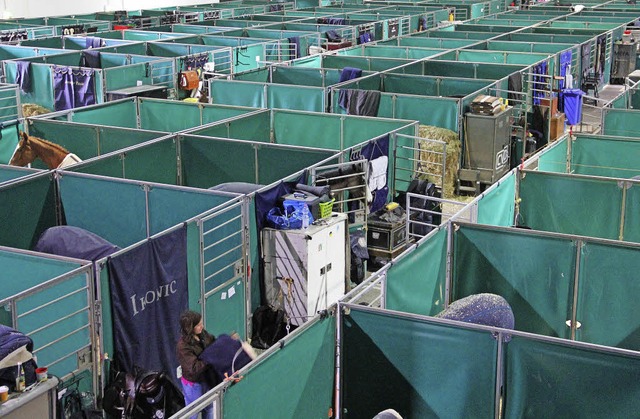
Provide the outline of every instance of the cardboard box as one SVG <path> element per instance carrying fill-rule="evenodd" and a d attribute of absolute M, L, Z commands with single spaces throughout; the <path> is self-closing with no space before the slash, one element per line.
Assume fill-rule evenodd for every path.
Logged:
<path fill-rule="evenodd" d="M 557 96 L 552 97 L 554 98 L 544 98 L 540 99 L 540 105 L 548 108 L 550 112 L 549 115 L 556 115 L 558 112 L 558 100 Z"/>
<path fill-rule="evenodd" d="M 565 113 L 558 113 L 550 119 L 549 137 L 549 141 L 554 141 L 564 134 L 565 126 Z"/>

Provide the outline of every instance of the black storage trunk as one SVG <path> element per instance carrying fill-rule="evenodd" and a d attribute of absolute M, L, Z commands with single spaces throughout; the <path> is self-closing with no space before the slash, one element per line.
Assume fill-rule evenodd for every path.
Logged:
<path fill-rule="evenodd" d="M 403 246 L 406 242 L 406 222 L 401 222 L 393 223 L 377 220 L 368 220 L 367 225 L 367 247 L 370 249 L 377 249 L 391 252 Z"/>

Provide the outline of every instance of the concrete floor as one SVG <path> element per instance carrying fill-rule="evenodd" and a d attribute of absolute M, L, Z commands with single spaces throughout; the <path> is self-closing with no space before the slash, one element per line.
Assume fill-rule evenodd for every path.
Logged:
<path fill-rule="evenodd" d="M 615 85 L 609 84 L 600 89 L 597 98 L 590 96 L 583 96 L 582 121 L 579 125 L 574 127 L 574 132 L 589 133 L 595 134 L 600 133 L 602 121 L 602 109 L 612 100 L 625 90 L 626 86 L 624 85 Z"/>

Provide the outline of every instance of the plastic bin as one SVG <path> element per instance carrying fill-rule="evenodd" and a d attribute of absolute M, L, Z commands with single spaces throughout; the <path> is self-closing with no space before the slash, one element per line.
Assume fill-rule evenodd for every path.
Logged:
<path fill-rule="evenodd" d="M 564 111 L 567 123 L 570 125 L 574 125 L 578 124 L 581 120 L 582 114 L 582 99 L 585 94 L 586 93 L 579 89 L 567 89 L 562 91 L 563 97 Z"/>

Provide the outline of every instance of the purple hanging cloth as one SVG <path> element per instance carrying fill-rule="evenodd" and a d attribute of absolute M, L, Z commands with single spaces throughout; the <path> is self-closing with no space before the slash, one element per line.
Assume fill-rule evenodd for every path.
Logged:
<path fill-rule="evenodd" d="M 87 68 L 80 68 L 82 69 L 72 71 L 74 84 L 74 107 L 78 107 L 96 104 L 95 95 L 95 73 L 93 69 Z"/>
<path fill-rule="evenodd" d="M 20 89 L 25 93 L 31 92 L 31 81 L 30 72 L 31 62 L 27 61 L 16 61 L 17 72 L 16 72 L 15 83 L 19 85 Z"/>
<path fill-rule="evenodd" d="M 74 82 L 71 68 L 63 66 L 53 66 L 54 92 L 54 107 L 55 111 L 71 109 L 74 107 Z"/>

